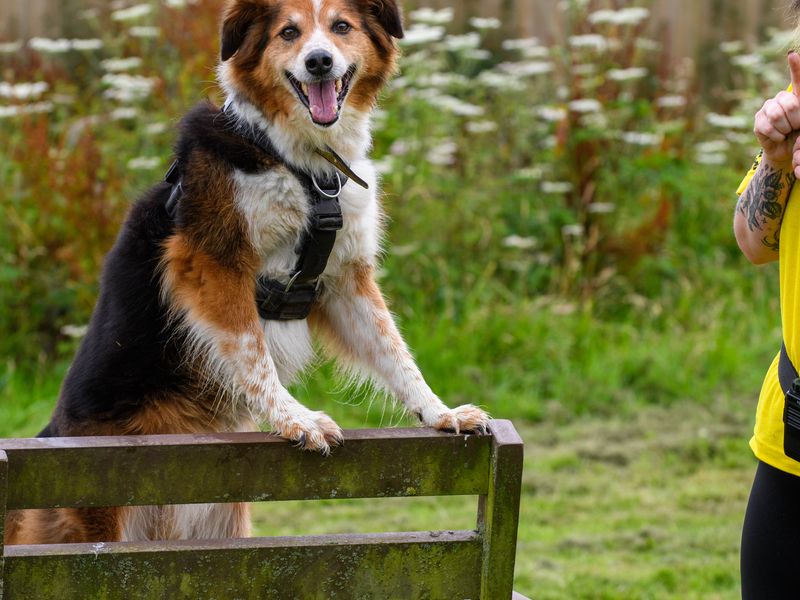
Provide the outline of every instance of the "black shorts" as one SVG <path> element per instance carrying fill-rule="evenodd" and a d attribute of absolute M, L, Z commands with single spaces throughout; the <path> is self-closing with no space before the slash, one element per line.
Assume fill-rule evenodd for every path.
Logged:
<path fill-rule="evenodd" d="M 743 527 L 741 553 L 742 600 L 795 600 L 800 598 L 800 478 L 759 462 L 748 503 Z"/>

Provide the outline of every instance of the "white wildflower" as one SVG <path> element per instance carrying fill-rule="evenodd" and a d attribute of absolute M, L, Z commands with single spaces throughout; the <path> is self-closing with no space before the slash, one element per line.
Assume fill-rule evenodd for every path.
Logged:
<path fill-rule="evenodd" d="M 698 154 L 696 158 L 697 162 L 701 164 L 715 166 L 722 165 L 727 162 L 727 158 L 725 154 L 720 154 Z"/>
<path fill-rule="evenodd" d="M 480 73 L 477 79 L 478 83 L 486 87 L 512 91 L 520 91 L 524 89 L 524 84 L 517 78 L 506 73 L 502 73 L 492 70 L 487 70 Z"/>
<path fill-rule="evenodd" d="M 152 6 L 149 4 L 139 4 L 133 6 L 115 11 L 111 13 L 111 18 L 116 21 L 129 21 L 138 19 L 152 13 Z"/>
<path fill-rule="evenodd" d="M 149 124 L 145 128 L 145 132 L 150 135 L 159 135 L 167 131 L 167 124 L 162 122 L 158 122 Z"/>
<path fill-rule="evenodd" d="M 502 49 L 510 51 L 517 50 L 521 50 L 523 51 L 540 47 L 541 42 L 538 38 L 532 37 L 529 38 L 506 40 L 502 42 Z"/>
<path fill-rule="evenodd" d="M 597 99 L 585 98 L 583 99 L 579 99 L 569 102 L 569 109 L 574 112 L 583 114 L 596 112 L 600 112 L 603 108 L 602 105 Z"/>
<path fill-rule="evenodd" d="M 0 118 L 4 118 L 27 114 L 47 113 L 52 111 L 54 105 L 50 102 L 41 102 L 23 105 L 5 106 L 0 106 Z"/>
<path fill-rule="evenodd" d="M 137 118 L 139 114 L 138 110 L 134 108 L 130 107 L 123 107 L 112 110 L 109 115 L 110 119 L 115 121 L 118 120 L 132 120 Z"/>
<path fill-rule="evenodd" d="M 594 214 L 610 214 L 616 210 L 616 206 L 614 203 L 602 202 L 592 202 L 587 208 L 587 212 Z"/>
<path fill-rule="evenodd" d="M 569 182 L 557 181 L 543 181 L 541 184 L 541 191 L 548 194 L 565 194 L 571 192 L 573 189 L 573 184 Z"/>
<path fill-rule="evenodd" d="M 501 21 L 496 18 L 485 18 L 475 17 L 469 20 L 470 25 L 476 29 L 480 30 L 484 30 L 499 29 L 501 26 Z"/>
<path fill-rule="evenodd" d="M 411 139 L 396 139 L 391 145 L 389 149 L 389 154 L 396 156 L 403 156 L 407 154 L 411 151 L 419 149 L 419 141 L 414 138 Z"/>
<path fill-rule="evenodd" d="M 188 5 L 192 5 L 197 4 L 198 0 L 164 0 L 165 5 L 170 8 L 182 8 Z"/>
<path fill-rule="evenodd" d="M 129 29 L 128 32 L 132 37 L 141 38 L 157 38 L 160 33 L 160 28 L 153 26 L 134 26 Z"/>
<path fill-rule="evenodd" d="M 412 11 L 409 15 L 412 21 L 433 25 L 439 25 L 451 23 L 453 21 L 454 13 L 453 8 L 445 8 L 438 10 L 430 8 L 425 7 Z"/>
<path fill-rule="evenodd" d="M 479 34 L 475 32 L 471 32 L 463 35 L 448 35 L 444 41 L 444 47 L 448 50 L 456 52 L 479 48 L 481 39 Z"/>
<path fill-rule="evenodd" d="M 102 79 L 103 83 L 111 88 L 105 92 L 106 97 L 112 98 L 124 102 L 130 102 L 143 99 L 150 95 L 157 81 L 155 79 L 132 75 L 107 73 Z"/>
<path fill-rule="evenodd" d="M 388 155 L 380 159 L 373 161 L 373 165 L 377 173 L 383 176 L 390 174 L 393 170 L 394 166 L 393 162 L 392 157 Z"/>
<path fill-rule="evenodd" d="M 514 174 L 514 177 L 519 180 L 536 181 L 540 180 L 544 176 L 544 171 L 542 167 L 528 167 L 517 170 Z"/>
<path fill-rule="evenodd" d="M 763 65 L 763 60 L 761 56 L 756 54 L 746 54 L 733 57 L 731 60 L 731 64 L 746 69 L 752 69 L 757 68 Z"/>
<path fill-rule="evenodd" d="M 568 38 L 569 45 L 573 48 L 587 48 L 599 51 L 604 51 L 608 46 L 608 41 L 605 37 L 598 34 L 588 34 L 582 35 L 572 36 Z"/>
<path fill-rule="evenodd" d="M 54 54 L 67 52 L 73 48 L 70 40 L 64 39 L 52 39 L 37 37 L 35 37 L 28 41 L 28 46 L 33 50 L 43 53 Z"/>
<path fill-rule="evenodd" d="M 0 43 L 0 54 L 10 54 L 15 53 L 20 51 L 23 45 L 21 41 L 17 41 L 15 42 L 8 42 Z"/>
<path fill-rule="evenodd" d="M 79 339 L 85 336 L 88 331 L 88 325 L 66 325 L 61 328 L 61 332 L 64 336 L 76 339 Z"/>
<path fill-rule="evenodd" d="M 23 83 L 11 84 L 4 82 L 0 82 L 0 97 L 9 98 L 20 100 L 34 100 L 40 98 L 49 88 L 48 82 L 43 82 Z"/>
<path fill-rule="evenodd" d="M 567 116 L 567 111 L 562 108 L 549 106 L 539 107 L 536 114 L 542 119 L 549 122 L 559 122 L 564 120 Z"/>
<path fill-rule="evenodd" d="M 419 24 L 406 29 L 404 36 L 400 42 L 402 45 L 407 46 L 430 43 L 441 40 L 445 34 L 445 28 L 438 26 L 419 25 Z"/>
<path fill-rule="evenodd" d="M 731 115 L 723 115 L 715 113 L 709 113 L 706 118 L 707 122 L 712 126 L 727 129 L 741 129 L 748 128 L 751 124 L 749 118 L 743 116 Z"/>
<path fill-rule="evenodd" d="M 494 132 L 498 129 L 498 125 L 494 121 L 484 120 L 478 121 L 471 121 L 466 124 L 466 129 L 469 133 L 476 134 L 481 134 Z"/>
<path fill-rule="evenodd" d="M 449 95 L 434 93 L 423 93 L 419 95 L 430 104 L 459 116 L 472 117 L 477 117 L 481 116 L 486 112 L 483 107 L 471 104 Z"/>
<path fill-rule="evenodd" d="M 128 161 L 127 164 L 128 169 L 133 170 L 153 170 L 159 167 L 161 163 L 160 159 L 156 157 L 147 157 L 143 156 L 134 158 Z"/>
<path fill-rule="evenodd" d="M 574 75 L 585 77 L 593 75 L 597 72 L 597 65 L 590 63 L 583 64 L 577 64 L 572 67 L 572 71 Z"/>
<path fill-rule="evenodd" d="M 620 69 L 613 69 L 607 72 L 608 78 L 614 81 L 623 82 L 642 79 L 648 75 L 648 71 L 646 68 L 638 67 L 632 67 L 634 68 Z"/>
<path fill-rule="evenodd" d="M 687 100 L 684 96 L 680 95 L 665 95 L 657 98 L 656 103 L 657 106 L 663 108 L 681 108 L 687 106 Z"/>
<path fill-rule="evenodd" d="M 449 72 L 450 73 L 436 73 L 421 76 L 416 79 L 416 84 L 420 87 L 441 88 L 457 86 L 464 86 L 469 85 L 470 81 L 467 77 L 461 74 Z"/>
<path fill-rule="evenodd" d="M 524 237 L 517 235 L 512 235 L 504 238 L 503 243 L 505 247 L 525 250 L 534 248 L 537 243 L 536 239 L 531 237 Z"/>
<path fill-rule="evenodd" d="M 93 51 L 101 49 L 104 45 L 102 40 L 98 39 L 74 39 L 70 41 L 72 49 L 79 51 Z"/>
<path fill-rule="evenodd" d="M 719 139 L 699 143 L 694 147 L 698 154 L 713 154 L 727 152 L 730 148 L 730 144 L 727 140 Z"/>
<path fill-rule="evenodd" d="M 646 20 L 650 15 L 650 11 L 642 7 L 629 7 L 617 11 L 611 10 L 598 10 L 589 15 L 588 19 L 591 24 L 637 25 Z"/>
<path fill-rule="evenodd" d="M 139 57 L 127 57 L 129 58 L 113 59 L 108 59 L 101 61 L 101 67 L 108 72 L 116 73 L 131 70 L 140 67 L 142 64 L 142 59 Z"/>
<path fill-rule="evenodd" d="M 651 52 L 657 52 L 662 49 L 662 45 L 658 41 L 646 38 L 637 38 L 635 41 L 635 45 L 637 49 L 644 51 Z"/>
<path fill-rule="evenodd" d="M 532 61 L 528 62 L 507 62 L 499 64 L 497 68 L 511 75 L 518 77 L 526 77 L 549 73 L 553 71 L 554 67 L 553 63 L 540 61 Z"/>
<path fill-rule="evenodd" d="M 544 46 L 537 46 L 539 47 L 527 48 L 521 52 L 522 57 L 529 59 L 538 59 L 549 58 L 551 55 L 551 50 Z"/>
<path fill-rule="evenodd" d="M 726 54 L 733 55 L 740 53 L 745 47 L 743 42 L 739 40 L 723 42 L 720 45 L 721 51 Z"/>
<path fill-rule="evenodd" d="M 492 54 L 489 50 L 481 48 L 472 48 L 474 49 L 469 49 L 462 52 L 462 57 L 472 60 L 479 61 L 483 61 L 488 60 L 492 58 Z"/>
<path fill-rule="evenodd" d="M 663 137 L 659 134 L 631 131 L 622 132 L 621 139 L 624 142 L 632 145 L 643 146 L 653 146 L 658 145 L 663 141 Z"/>
<path fill-rule="evenodd" d="M 584 227 L 579 224 L 573 224 L 569 225 L 562 226 L 562 234 L 566 237 L 579 237 L 583 235 L 584 231 Z"/>
<path fill-rule="evenodd" d="M 749 144 L 753 143 L 753 136 L 749 134 L 738 132 L 732 131 L 728 131 L 724 133 L 726 140 L 734 144 L 740 145 Z"/>
<path fill-rule="evenodd" d="M 430 149 L 426 156 L 428 162 L 435 165 L 446 166 L 451 165 L 455 162 L 456 154 L 458 150 L 458 145 L 451 140 L 447 140 Z"/>

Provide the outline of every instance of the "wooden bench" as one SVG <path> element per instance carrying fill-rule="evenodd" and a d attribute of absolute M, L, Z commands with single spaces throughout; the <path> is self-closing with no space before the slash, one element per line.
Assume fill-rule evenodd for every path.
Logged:
<path fill-rule="evenodd" d="M 522 442 L 510 421 L 492 421 L 490 436 L 449 435 L 426 429 L 350 430 L 345 443 L 328 457 L 300 451 L 273 435 L 258 433 L 0 440 L 0 599 L 132 599 L 326 599 L 333 598 L 510 600 L 514 568 L 523 454 Z M 7 509 L 83 507 L 220 502 L 435 496 L 478 495 L 476 530 L 151 542 L 2 546 L 2 526 Z"/>

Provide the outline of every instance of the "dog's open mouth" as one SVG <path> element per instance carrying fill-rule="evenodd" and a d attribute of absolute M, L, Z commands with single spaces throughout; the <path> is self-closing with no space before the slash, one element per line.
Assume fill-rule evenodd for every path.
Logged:
<path fill-rule="evenodd" d="M 340 79 L 333 79 L 323 80 L 307 83 L 301 82 L 287 71 L 286 75 L 299 97 L 302 103 L 308 108 L 313 122 L 324 127 L 331 126 L 338 120 L 342 105 L 349 91 L 351 82 L 356 69 L 353 64 Z"/>

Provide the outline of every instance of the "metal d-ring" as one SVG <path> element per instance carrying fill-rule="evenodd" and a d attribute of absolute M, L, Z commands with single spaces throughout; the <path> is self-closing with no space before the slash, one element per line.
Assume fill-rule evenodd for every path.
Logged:
<path fill-rule="evenodd" d="M 300 274 L 301 271 L 296 271 L 290 278 L 288 282 L 285 287 L 284 292 L 288 293 L 294 284 L 296 280 Z"/>
<path fill-rule="evenodd" d="M 332 195 L 323 190 L 319 185 L 317 181 L 316 177 L 312 172 L 311 177 L 312 183 L 318 192 L 325 197 L 331 199 L 336 199 L 340 196 L 342 189 L 343 185 L 340 176 L 338 172 L 333 172 L 336 176 L 338 187 L 338 189 L 336 193 Z"/>

